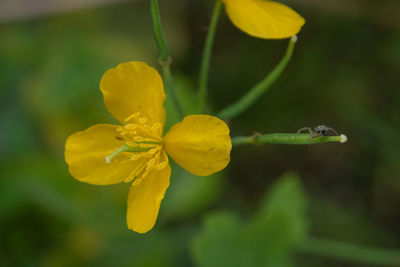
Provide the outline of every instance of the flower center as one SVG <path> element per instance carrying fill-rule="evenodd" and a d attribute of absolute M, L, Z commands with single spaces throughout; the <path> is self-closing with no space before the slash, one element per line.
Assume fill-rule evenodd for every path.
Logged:
<path fill-rule="evenodd" d="M 142 117 L 140 112 L 136 112 L 125 119 L 126 124 L 123 126 L 118 128 L 117 131 L 120 132 L 121 136 L 126 136 L 126 139 L 134 141 L 135 143 L 139 142 L 143 143 L 144 142 L 152 142 L 161 143 L 162 129 L 163 125 L 159 122 L 155 123 L 151 123 L 154 119 L 143 116 Z M 153 112 L 149 110 L 150 117 L 152 116 Z"/>
<path fill-rule="evenodd" d="M 128 152 L 132 154 L 128 157 L 128 161 L 135 161 L 136 165 L 134 169 L 125 181 L 128 182 L 138 176 L 144 177 L 149 171 L 155 168 L 159 171 L 168 165 L 168 158 L 163 154 L 165 154 L 162 150 L 162 124 L 158 122 L 153 124 L 149 124 L 150 120 L 138 112 L 131 115 L 125 119 L 126 124 L 116 129 L 119 134 L 120 135 L 115 138 L 125 140 L 125 144 L 120 147 L 110 154 L 105 157 L 105 160 L 107 164 L 111 163 L 115 157 L 124 152 Z M 150 116 L 153 114 L 150 110 L 149 112 Z"/>

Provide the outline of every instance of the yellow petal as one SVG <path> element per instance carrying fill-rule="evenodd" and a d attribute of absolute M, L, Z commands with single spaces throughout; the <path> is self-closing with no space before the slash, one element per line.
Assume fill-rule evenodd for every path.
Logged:
<path fill-rule="evenodd" d="M 139 116 L 147 118 L 150 126 L 158 122 L 164 125 L 165 119 L 165 111 L 163 107 L 165 96 L 162 80 L 157 71 L 153 68 L 142 62 L 128 62 L 121 64 L 114 68 L 109 69 L 103 76 L 100 83 L 100 88 L 103 94 L 105 104 L 112 115 L 123 124 L 126 123 L 125 119 L 139 111 Z"/>
<path fill-rule="evenodd" d="M 215 117 L 206 115 L 192 115 L 184 118 L 183 121 L 173 126 L 164 138 L 164 147 L 168 154 L 182 167 L 195 175 L 206 176 L 221 170 L 226 167 L 230 160 L 230 153 L 232 145 L 229 133 L 229 129 L 225 122 Z"/>
<path fill-rule="evenodd" d="M 292 9 L 282 4 L 273 1 L 261 0 L 222 0 L 225 4 L 227 14 L 234 25 L 251 36 L 268 39 L 278 39 L 287 38 L 298 33 L 305 22 L 304 18 L 302 17 Z"/>
<path fill-rule="evenodd" d="M 169 163 L 160 170 L 154 168 L 144 177 L 134 181 L 129 192 L 127 206 L 128 204 L 127 215 L 127 222 L 128 228 L 139 233 L 144 233 L 152 229 L 154 225 L 158 215 L 160 204 L 169 185 L 171 171 Z M 164 162 L 167 160 L 164 152 Z"/>
<path fill-rule="evenodd" d="M 65 159 L 69 167 L 70 174 L 75 178 L 80 181 L 92 184 L 101 185 L 115 184 L 122 182 L 138 167 L 139 167 L 144 159 L 139 159 L 135 161 L 128 160 L 132 156 L 128 153 L 122 153 L 113 159 L 111 163 L 106 164 L 105 157 L 126 143 L 121 138 L 116 130 L 118 126 L 107 124 L 99 124 L 91 127 L 84 131 L 75 133 L 68 137 L 65 147 Z"/>

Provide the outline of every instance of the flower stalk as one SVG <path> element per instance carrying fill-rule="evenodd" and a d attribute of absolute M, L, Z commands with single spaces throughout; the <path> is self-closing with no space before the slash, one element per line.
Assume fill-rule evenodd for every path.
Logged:
<path fill-rule="evenodd" d="M 170 67 L 170 63 L 168 63 L 164 64 L 162 61 L 161 66 L 163 79 L 164 79 L 167 90 L 170 94 L 169 94 L 177 112 L 180 119 L 184 117 L 186 115 L 180 103 L 176 93 L 176 89 Z"/>
<path fill-rule="evenodd" d="M 220 111 L 216 116 L 223 119 L 231 119 L 239 115 L 249 108 L 260 96 L 266 92 L 277 79 L 281 74 L 287 65 L 290 60 L 293 53 L 294 47 L 297 40 L 297 36 L 295 35 L 290 38 L 288 46 L 286 52 L 284 56 L 275 68 L 261 81 L 257 84 L 245 94 L 242 98 L 230 105 Z"/>
<path fill-rule="evenodd" d="M 206 104 L 207 96 L 207 91 L 208 75 L 211 55 L 217 26 L 219 18 L 221 11 L 222 4 L 221 0 L 216 0 L 215 3 L 212 16 L 208 30 L 207 36 L 202 58 L 199 77 L 199 85 L 198 89 L 199 103 L 199 112 L 203 112 Z"/>
<path fill-rule="evenodd" d="M 150 8 L 153 25 L 153 30 L 155 41 L 159 51 L 160 57 L 162 61 L 168 61 L 169 57 L 168 47 L 163 34 L 160 16 L 158 4 L 158 0 L 150 0 Z"/>
<path fill-rule="evenodd" d="M 153 32 L 156 44 L 159 52 L 160 58 L 160 62 L 162 70 L 163 75 L 162 75 L 165 82 L 167 88 L 167 92 L 170 96 L 173 102 L 177 112 L 180 118 L 181 118 L 185 115 L 176 93 L 176 89 L 172 75 L 170 67 L 172 60 L 170 56 L 167 44 L 163 33 L 158 4 L 158 0 L 150 0 L 150 11 L 152 20 L 153 28 Z"/>
<path fill-rule="evenodd" d="M 250 136 L 232 137 L 232 145 L 235 146 L 251 144 L 255 145 L 260 144 L 277 144 L 300 145 L 307 145 L 325 143 L 332 142 L 336 142 L 343 143 L 347 141 L 347 137 L 343 134 L 339 136 L 323 136 L 311 138 L 309 134 L 299 134 L 283 133 L 263 134 L 255 133 L 254 135 Z"/>

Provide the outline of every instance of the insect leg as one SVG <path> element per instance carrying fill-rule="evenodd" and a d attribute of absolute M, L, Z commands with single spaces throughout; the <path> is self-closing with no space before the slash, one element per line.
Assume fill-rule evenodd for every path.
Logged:
<path fill-rule="evenodd" d="M 299 129 L 296 134 L 297 135 L 301 133 L 302 131 L 307 130 L 308 130 L 311 135 L 312 133 L 312 129 L 309 127 L 306 127 Z"/>
<path fill-rule="evenodd" d="M 328 130 L 331 130 L 334 134 L 335 132 L 336 136 L 340 136 L 339 135 L 333 128 L 328 127 Z"/>
<path fill-rule="evenodd" d="M 309 127 L 305 127 L 300 129 L 299 129 L 296 134 L 296 138 L 294 139 L 297 139 L 297 137 L 302 131 L 306 130 L 308 131 L 310 135 L 309 134 L 310 141 L 312 138 L 313 132 L 311 128 Z"/>

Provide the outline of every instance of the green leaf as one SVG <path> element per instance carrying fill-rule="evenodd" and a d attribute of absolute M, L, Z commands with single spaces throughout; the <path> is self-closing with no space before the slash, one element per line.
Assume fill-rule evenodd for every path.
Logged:
<path fill-rule="evenodd" d="M 260 211 L 249 224 L 246 235 L 249 240 L 249 249 L 253 251 L 254 257 L 257 259 L 254 265 L 261 266 L 287 266 L 291 250 L 301 241 L 306 237 L 308 225 L 306 215 L 307 201 L 297 175 L 291 173 L 287 173 L 280 178 L 277 183 L 273 185 L 268 194 L 264 197 Z"/>
<path fill-rule="evenodd" d="M 199 266 L 271 266 L 275 267 L 284 266 L 291 266 L 291 259 L 290 255 L 295 246 L 305 238 L 307 231 L 308 225 L 305 213 L 307 206 L 307 201 L 298 178 L 295 174 L 287 173 L 271 188 L 269 193 L 263 198 L 259 212 L 250 220 L 246 223 L 240 222 L 237 217 L 228 214 L 222 213 L 210 216 L 206 219 L 203 231 L 194 239 L 192 249 L 194 258 Z"/>
<path fill-rule="evenodd" d="M 242 231 L 242 224 L 237 217 L 232 214 L 221 212 L 216 214 L 208 216 L 205 221 L 204 226 L 203 233 L 193 240 L 192 247 L 193 256 L 196 262 L 200 266 L 233 266 L 231 267 L 240 266 L 244 266 L 242 260 L 242 239 L 241 235 Z"/>
<path fill-rule="evenodd" d="M 267 224 L 274 220 L 278 220 L 287 226 L 286 230 L 291 232 L 287 235 L 293 238 L 290 243 L 296 242 L 305 236 L 307 228 L 307 222 L 305 214 L 308 204 L 300 181 L 297 175 L 293 173 L 285 173 L 271 189 L 269 193 L 264 197 L 260 211 L 255 220 L 255 225 L 260 224 Z"/>

